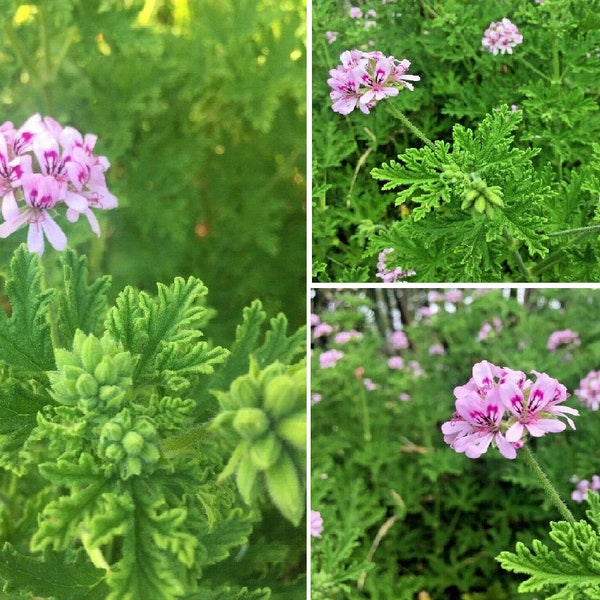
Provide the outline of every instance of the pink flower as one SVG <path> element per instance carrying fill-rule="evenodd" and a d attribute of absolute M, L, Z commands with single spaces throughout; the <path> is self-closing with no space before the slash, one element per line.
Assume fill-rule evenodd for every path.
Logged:
<path fill-rule="evenodd" d="M 362 18 L 363 14 L 361 9 L 358 7 L 351 7 L 349 11 L 349 14 L 350 18 L 357 19 Z"/>
<path fill-rule="evenodd" d="M 406 272 L 399 266 L 392 268 L 389 267 L 387 263 L 387 256 L 393 252 L 393 248 L 387 248 L 378 254 L 378 262 L 377 266 L 378 270 L 376 277 L 381 278 L 384 282 L 393 283 L 400 279 L 415 275 L 415 271 L 410 269 Z"/>
<path fill-rule="evenodd" d="M 439 344 L 434 344 L 429 347 L 428 353 L 431 355 L 442 355 L 447 354 L 443 345 L 438 343 Z"/>
<path fill-rule="evenodd" d="M 404 360 L 399 356 L 393 356 L 388 359 L 388 367 L 391 369 L 399 369 L 397 370 L 403 369 L 404 365 Z"/>
<path fill-rule="evenodd" d="M 339 344 L 343 344 L 348 342 L 352 340 L 358 340 L 362 338 L 363 334 L 355 330 L 346 331 L 337 333 L 334 337 L 334 342 Z"/>
<path fill-rule="evenodd" d="M 572 429 L 576 426 L 567 414 L 578 415 L 578 411 L 560 404 L 569 397 L 566 388 L 555 379 L 544 373 L 533 372 L 536 377 L 535 383 L 528 379 L 523 372 L 497 366 L 487 361 L 482 361 L 473 366 L 472 377 L 465 385 L 454 388 L 456 411 L 452 419 L 442 425 L 444 440 L 455 450 L 471 458 L 478 458 L 492 445 L 498 448 L 501 454 L 510 459 L 516 458 L 516 451 L 523 446 L 527 434 L 538 438 L 550 432 L 564 431 L 566 424 L 559 419 L 563 417 Z"/>
<path fill-rule="evenodd" d="M 312 537 L 320 538 L 324 528 L 323 524 L 323 520 L 319 511 L 311 510 L 310 527 L 310 532 Z"/>
<path fill-rule="evenodd" d="M 591 410 L 595 411 L 600 408 L 600 371 L 590 371 L 580 382 L 578 387 L 574 392 L 581 404 Z"/>
<path fill-rule="evenodd" d="M 330 44 L 334 43 L 337 39 L 338 33 L 333 31 L 326 31 L 325 34 L 327 40 L 329 44 Z"/>
<path fill-rule="evenodd" d="M 367 378 L 366 377 L 363 381 L 365 387 L 367 391 L 371 391 L 376 390 L 378 386 L 371 379 Z"/>
<path fill-rule="evenodd" d="M 578 410 L 564 406 L 559 406 L 569 395 L 565 387 L 556 380 L 543 373 L 534 372 L 538 380 L 530 387 L 520 388 L 512 382 L 507 382 L 497 388 L 504 405 L 516 417 L 516 422 L 512 423 L 506 432 L 506 438 L 510 441 L 519 441 L 524 435 L 525 431 L 533 437 L 540 437 L 549 432 L 560 432 L 566 428 L 566 424 L 557 418 L 564 417 L 571 427 L 575 429 L 574 423 L 566 414 L 578 415 Z M 509 423 L 514 420 L 510 419 Z"/>
<path fill-rule="evenodd" d="M 313 332 L 313 338 L 315 339 L 320 337 L 329 335 L 333 330 L 332 326 L 324 322 L 320 322 L 314 327 Z"/>
<path fill-rule="evenodd" d="M 320 319 L 320 318 L 317 314 L 313 313 L 311 313 L 310 318 L 310 323 L 313 327 L 317 325 L 321 322 Z"/>
<path fill-rule="evenodd" d="M 319 357 L 319 363 L 321 368 L 330 368 L 334 367 L 339 360 L 344 356 L 344 352 L 340 351 L 336 349 L 332 349 L 322 353 Z"/>
<path fill-rule="evenodd" d="M 575 347 L 580 345 L 580 340 L 577 332 L 568 329 L 564 330 L 559 330 L 552 333 L 547 343 L 547 350 L 554 351 L 561 345 Z"/>
<path fill-rule="evenodd" d="M 512 54 L 512 48 L 523 42 L 523 37 L 519 32 L 518 28 L 507 18 L 503 18 L 501 22 L 492 22 L 485 32 L 482 41 L 483 46 L 494 55 L 507 53 Z"/>
<path fill-rule="evenodd" d="M 572 492 L 571 496 L 573 500 L 579 503 L 583 502 L 586 499 L 588 491 L 597 492 L 600 488 L 600 476 L 593 474 L 591 483 L 588 479 L 580 480 L 576 477 L 572 478 L 571 482 L 572 481 L 577 484 L 576 489 Z"/>
<path fill-rule="evenodd" d="M 322 399 L 322 395 L 319 393 L 313 393 L 311 396 L 311 405 L 313 405 L 319 403 Z"/>
<path fill-rule="evenodd" d="M 106 158 L 92 153 L 97 137 L 90 134 L 84 136 L 72 127 L 63 127 L 53 119 L 34 114 L 17 130 L 10 121 L 0 125 L 0 198 L 5 222 L 0 225 L 0 237 L 7 237 L 22 226 L 29 225 L 28 246 L 30 251 L 42 254 L 44 250 L 44 236 L 56 250 L 63 250 L 67 243 L 66 235 L 53 219 L 63 211 L 69 221 L 75 222 L 81 213 L 86 216 L 93 232 L 99 236 L 101 231 L 96 217 L 91 209 L 111 209 L 117 207 L 118 201 L 107 189 L 104 173 L 110 165 Z"/>
<path fill-rule="evenodd" d="M 377 102 L 391 96 L 395 96 L 405 88 L 413 90 L 412 81 L 419 81 L 420 77 L 406 73 L 411 63 L 407 60 L 399 60 L 391 56 L 386 56 L 379 51 L 365 52 L 358 50 L 351 50 L 341 54 L 340 58 L 341 64 L 335 69 L 329 70 L 330 78 L 326 81 L 332 89 L 330 96 L 333 101 L 332 109 L 336 112 L 346 115 L 353 111 L 357 107 L 367 115 Z"/>
<path fill-rule="evenodd" d="M 409 341 L 407 335 L 402 331 L 393 331 L 391 334 L 389 339 L 392 349 L 397 350 L 405 349 L 409 347 Z"/>
<path fill-rule="evenodd" d="M 21 181 L 24 206 L 22 211 L 14 198 L 4 198 L 3 209 L 3 215 L 6 220 L 0 226 L 0 238 L 7 237 L 25 224 L 29 225 L 27 243 L 30 251 L 42 255 L 44 250 L 44 235 L 55 249 L 63 251 L 67 244 L 67 239 L 64 233 L 56 223 L 50 213 L 59 200 L 62 190 L 62 185 L 52 177 L 38 173 L 24 175 Z"/>
<path fill-rule="evenodd" d="M 449 290 L 444 293 L 444 300 L 451 303 L 457 303 L 462 301 L 463 297 L 463 292 L 460 290 Z"/>

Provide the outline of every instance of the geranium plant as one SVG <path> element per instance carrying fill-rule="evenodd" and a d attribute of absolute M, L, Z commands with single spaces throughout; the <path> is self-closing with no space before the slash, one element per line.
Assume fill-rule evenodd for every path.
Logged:
<path fill-rule="evenodd" d="M 528 2 L 401 2 L 377 3 L 363 0 L 349 13 L 347 8 L 322 1 L 315 3 L 314 115 L 313 212 L 313 278 L 317 281 L 377 281 L 381 276 L 381 252 L 387 253 L 386 281 L 440 282 L 549 281 L 595 281 L 600 277 L 597 246 L 600 148 L 597 140 L 600 125 L 596 90 L 588 82 L 595 77 L 600 42 L 597 4 L 560 0 L 542 3 Z"/>
<path fill-rule="evenodd" d="M 245 309 L 231 349 L 212 345 L 201 333 L 213 313 L 206 305 L 207 289 L 197 277 L 176 277 L 171 284 L 158 283 L 155 294 L 128 286 L 109 303 L 110 275 L 88 281 L 87 259 L 68 246 L 66 229 L 83 214 L 95 235 L 102 235 L 94 210 L 116 208 L 117 202 L 103 180 L 109 161 L 93 153 L 96 137 L 58 124 L 55 120 L 34 114 L 22 127 L 0 126 L 2 217 L 0 236 L 10 238 L 21 227 L 28 227 L 27 242 L 15 250 L 4 286 L 6 305 L 0 314 L 0 458 L 2 489 L 0 496 L 0 580 L 7 598 L 172 599 L 270 598 L 270 585 L 280 585 L 295 597 L 303 597 L 305 398 L 304 329 L 288 334 L 286 317 L 279 313 L 265 329 L 266 316 L 258 300 Z M 281 543 L 269 558 L 269 570 L 260 565 L 261 548 L 272 529 L 301 541 L 293 548 Z M 59 249 L 61 272 L 54 273 L 46 255 Z M 278 564 L 284 585 L 269 573 Z M 54 249 L 45 249 L 45 238 Z"/>

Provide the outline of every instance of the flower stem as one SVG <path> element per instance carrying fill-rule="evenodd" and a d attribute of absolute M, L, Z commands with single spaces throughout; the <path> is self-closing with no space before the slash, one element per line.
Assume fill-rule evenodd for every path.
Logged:
<path fill-rule="evenodd" d="M 573 234 L 583 233 L 592 231 L 596 230 L 600 230 L 600 223 L 595 225 L 587 226 L 553 232 L 546 234 L 550 237 L 554 237 Z"/>
<path fill-rule="evenodd" d="M 558 493 L 534 457 L 527 445 L 525 445 L 523 449 L 524 456 L 533 472 L 538 478 L 544 489 L 563 517 L 571 524 L 575 524 L 575 519 L 570 511 L 564 502 L 560 497 Z"/>
<path fill-rule="evenodd" d="M 511 235 L 506 227 L 505 227 L 503 231 L 503 235 L 507 241 L 519 268 L 528 282 L 532 280 L 532 274 L 528 267 L 525 264 L 515 244 L 514 238 Z"/>
<path fill-rule="evenodd" d="M 386 103 L 386 105 L 392 114 L 402 122 L 409 130 L 429 147 L 435 151 L 435 146 L 431 140 L 418 128 L 399 110 L 391 103 Z"/>
<path fill-rule="evenodd" d="M 366 392 L 363 385 L 361 380 L 360 384 L 362 388 L 359 393 L 362 412 L 363 428 L 363 437 L 366 442 L 370 442 L 372 439 L 372 435 L 371 431 L 370 420 L 366 398 Z"/>

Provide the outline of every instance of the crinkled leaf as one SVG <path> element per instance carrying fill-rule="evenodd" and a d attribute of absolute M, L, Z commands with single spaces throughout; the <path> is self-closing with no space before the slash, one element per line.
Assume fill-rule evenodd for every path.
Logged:
<path fill-rule="evenodd" d="M 222 362 L 227 352 L 219 347 L 210 349 L 206 342 L 198 341 L 202 335 L 201 328 L 206 324 L 211 312 L 203 305 L 207 289 L 198 279 L 191 277 L 186 280 L 178 276 L 170 286 L 158 283 L 158 297 L 152 297 L 144 292 L 137 292 L 128 286 L 117 299 L 116 306 L 110 310 L 105 324 L 110 333 L 123 344 L 125 349 L 138 356 L 134 377 L 135 381 L 153 380 L 162 377 L 173 379 L 181 383 L 181 378 L 194 374 L 212 372 L 214 364 Z"/>
<path fill-rule="evenodd" d="M 503 568 L 512 572 L 525 574 L 530 577 L 519 585 L 519 592 L 538 592 L 549 588 L 552 592 L 560 585 L 559 590 L 549 596 L 545 596 L 547 600 L 570 600 L 582 593 L 589 598 L 600 598 L 600 500 L 596 494 L 588 494 L 589 508 L 588 517 L 592 523 L 582 520 L 572 524 L 565 521 L 552 522 L 550 535 L 558 548 L 558 553 L 552 550 L 545 544 L 538 540 L 533 540 L 531 550 L 521 542 L 517 543 L 515 553 L 504 551 L 497 558 Z"/>
<path fill-rule="evenodd" d="M 0 359 L 5 362 L 37 373 L 52 369 L 54 365 L 50 325 L 48 319 L 49 307 L 54 295 L 54 290 L 44 289 L 42 282 L 43 272 L 38 255 L 28 252 L 26 245 L 22 245 L 15 251 L 10 267 L 11 275 L 6 284 L 6 291 L 11 307 L 11 317 L 0 309 Z"/>
<path fill-rule="evenodd" d="M 78 256 L 73 250 L 67 249 L 61 259 L 63 268 L 64 288 L 58 295 L 58 311 L 57 326 L 64 346 L 69 346 L 78 328 L 86 333 L 100 334 L 99 330 L 107 305 L 106 296 L 111 283 L 111 276 L 101 276 L 91 283 L 88 283 L 88 263 L 86 255 Z"/>

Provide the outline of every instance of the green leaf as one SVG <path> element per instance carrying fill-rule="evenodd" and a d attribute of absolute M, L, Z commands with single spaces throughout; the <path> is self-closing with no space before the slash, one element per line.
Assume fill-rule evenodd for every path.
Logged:
<path fill-rule="evenodd" d="M 222 561 L 229 556 L 232 549 L 241 546 L 247 542 L 252 529 L 252 524 L 239 508 L 233 508 L 225 519 L 219 521 L 201 536 L 201 543 L 205 550 L 206 555 L 205 564 L 215 564 Z"/>
<path fill-rule="evenodd" d="M 43 559 L 21 554 L 8 543 L 5 543 L 0 554 L 0 576 L 6 582 L 3 588 L 3 592 L 28 592 L 40 597 L 75 600 L 105 600 L 108 591 L 105 582 L 106 571 L 95 568 L 89 561 L 83 552 L 77 552 L 74 562 L 65 563 L 63 555 L 49 551 L 45 552 Z"/>
<path fill-rule="evenodd" d="M 228 586 L 224 586 L 216 590 L 212 589 L 202 588 L 190 595 L 186 596 L 186 600 L 268 600 L 272 597 L 270 590 L 266 588 L 249 591 L 246 587 L 235 590 Z"/>
<path fill-rule="evenodd" d="M 202 334 L 201 329 L 207 322 L 211 312 L 203 305 L 207 289 L 198 279 L 191 277 L 186 280 L 178 276 L 170 286 L 158 283 L 158 294 L 155 299 L 145 292 L 137 292 L 128 286 L 117 298 L 116 306 L 109 311 L 105 326 L 115 338 L 121 341 L 125 349 L 139 357 L 135 368 L 134 381 L 156 380 L 162 378 L 185 385 L 182 379 L 192 374 L 211 373 L 215 364 L 224 360 L 227 351 L 219 347 L 210 349 L 207 343 L 198 341 Z"/>
<path fill-rule="evenodd" d="M 9 469 L 18 474 L 23 474 L 23 460 L 19 455 L 31 433 L 37 427 L 37 414 L 43 407 L 49 403 L 50 399 L 44 391 L 25 383 L 10 380 L 0 385 L 0 466 Z"/>
<path fill-rule="evenodd" d="M 28 252 L 26 245 L 22 245 L 16 250 L 11 263 L 11 275 L 6 284 L 6 290 L 11 306 L 12 313 L 10 317 L 0 309 L 0 360 L 12 365 L 36 372 L 51 370 L 54 366 L 50 326 L 48 316 L 54 294 L 54 290 L 44 289 L 43 281 L 43 271 L 38 255 Z"/>
<path fill-rule="evenodd" d="M 57 325 L 64 348 L 69 346 L 78 328 L 87 334 L 91 333 L 100 334 L 99 327 L 107 307 L 106 297 L 111 283 L 111 276 L 101 276 L 89 285 L 88 280 L 88 261 L 86 256 L 78 256 L 74 250 L 67 249 L 62 256 L 61 260 L 63 268 L 64 288 L 58 295 L 58 302 Z"/>
<path fill-rule="evenodd" d="M 521 542 L 517 542 L 515 553 L 504 551 L 496 557 L 504 569 L 514 572 L 526 574 L 530 577 L 519 585 L 519 592 L 538 592 L 549 588 L 553 592 L 560 585 L 560 590 L 549 596 L 545 596 L 547 600 L 570 600 L 582 593 L 589 598 L 600 598 L 600 500 L 596 494 L 589 493 L 587 498 L 591 507 L 587 514 L 592 523 L 582 520 L 572 524 L 564 521 L 552 522 L 550 535 L 558 547 L 558 554 L 539 540 L 533 540 L 531 550 Z"/>

